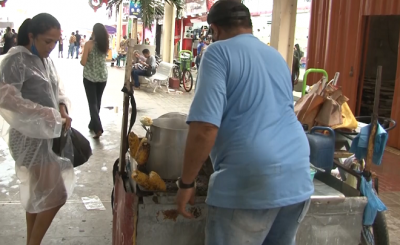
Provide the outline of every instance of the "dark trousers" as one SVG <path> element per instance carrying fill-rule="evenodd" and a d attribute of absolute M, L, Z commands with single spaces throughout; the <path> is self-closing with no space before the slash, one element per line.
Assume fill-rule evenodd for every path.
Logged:
<path fill-rule="evenodd" d="M 84 78 L 83 80 L 87 98 L 90 112 L 91 120 L 89 124 L 89 129 L 95 132 L 95 133 L 102 132 L 103 132 L 103 129 L 99 114 L 101 106 L 101 101 L 104 90 L 106 86 L 106 82 L 92 82 Z"/>
<path fill-rule="evenodd" d="M 120 66 L 120 59 L 126 57 L 126 55 L 119 54 L 117 58 L 116 59 L 117 63 L 115 64 L 118 66 Z"/>
<path fill-rule="evenodd" d="M 197 56 L 196 57 L 195 62 L 197 70 L 199 69 L 201 59 L 199 55 Z"/>
<path fill-rule="evenodd" d="M 75 46 L 76 52 L 76 59 L 78 59 L 80 47 L 80 44 Z"/>
<path fill-rule="evenodd" d="M 131 75 L 132 79 L 134 82 L 134 86 L 136 87 L 140 87 L 139 78 L 139 76 L 145 76 L 147 75 L 147 71 L 145 70 L 136 69 L 132 69 Z"/>

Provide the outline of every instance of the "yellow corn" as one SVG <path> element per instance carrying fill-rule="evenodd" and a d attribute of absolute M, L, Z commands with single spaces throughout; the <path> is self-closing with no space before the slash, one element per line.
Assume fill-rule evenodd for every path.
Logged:
<path fill-rule="evenodd" d="M 152 171 L 151 171 L 149 175 L 149 183 L 152 189 L 152 190 L 165 191 L 166 191 L 166 185 L 164 181 L 162 179 L 156 172 Z"/>
<path fill-rule="evenodd" d="M 149 176 L 146 174 L 137 170 L 136 170 L 132 172 L 132 177 L 137 183 L 137 184 L 143 187 L 148 190 L 151 190 L 152 188 L 152 187 L 149 182 Z"/>
<path fill-rule="evenodd" d="M 130 151 L 130 155 L 133 159 L 134 158 L 137 151 L 140 143 L 139 138 L 134 132 L 130 132 L 128 138 L 129 145 Z"/>
<path fill-rule="evenodd" d="M 143 138 L 140 143 L 139 146 L 139 147 L 135 155 L 135 159 L 138 164 L 138 165 L 142 165 L 146 163 L 148 159 L 150 151 L 150 145 L 147 141 L 147 138 Z"/>

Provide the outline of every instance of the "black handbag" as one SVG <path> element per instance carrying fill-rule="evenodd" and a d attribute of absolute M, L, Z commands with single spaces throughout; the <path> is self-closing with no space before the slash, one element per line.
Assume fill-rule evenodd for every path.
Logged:
<path fill-rule="evenodd" d="M 150 66 L 151 67 L 147 67 L 146 70 L 146 76 L 149 77 L 155 74 L 156 73 L 156 69 L 154 69 Z"/>
<path fill-rule="evenodd" d="M 53 152 L 60 156 L 64 156 L 70 159 L 74 167 L 77 167 L 87 162 L 92 154 L 92 149 L 89 142 L 80 132 L 73 128 L 64 133 L 64 129 L 62 134 L 59 138 L 53 139 Z M 65 146 L 68 140 L 70 138 L 73 148 L 73 156 L 67 154 L 63 154 Z"/>

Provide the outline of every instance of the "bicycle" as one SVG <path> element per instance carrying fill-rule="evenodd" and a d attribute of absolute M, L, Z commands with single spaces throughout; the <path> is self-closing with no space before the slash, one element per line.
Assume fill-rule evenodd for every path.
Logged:
<path fill-rule="evenodd" d="M 179 61 L 174 59 L 173 76 L 174 78 L 178 78 L 180 80 L 180 84 L 182 84 L 186 92 L 190 92 L 192 90 L 193 86 L 193 77 L 191 73 L 191 64 L 193 57 L 192 52 L 187 50 L 183 50 L 179 52 Z"/>

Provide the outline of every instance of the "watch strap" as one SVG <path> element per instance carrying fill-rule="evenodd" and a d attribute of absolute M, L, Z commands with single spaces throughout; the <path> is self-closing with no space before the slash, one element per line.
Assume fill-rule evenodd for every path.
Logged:
<path fill-rule="evenodd" d="M 197 185 L 194 184 L 196 183 L 194 182 L 190 184 L 187 184 L 183 183 L 181 178 L 178 178 L 177 182 L 176 183 L 179 189 L 188 189 L 193 188 Z"/>

